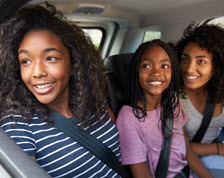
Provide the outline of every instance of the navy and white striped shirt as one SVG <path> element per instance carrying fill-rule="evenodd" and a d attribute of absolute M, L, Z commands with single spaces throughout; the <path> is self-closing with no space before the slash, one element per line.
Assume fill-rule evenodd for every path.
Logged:
<path fill-rule="evenodd" d="M 23 116 L 17 115 L 13 117 L 17 120 L 16 125 L 14 120 L 10 120 L 5 123 L 1 126 L 10 137 L 26 152 L 31 156 L 35 156 L 37 162 L 41 167 L 45 169 L 47 173 L 54 177 L 93 177 L 97 178 L 102 177 L 120 177 L 119 175 L 92 154 L 76 142 L 74 142 L 71 138 L 66 136 L 63 132 L 61 132 L 54 127 L 49 127 L 48 124 L 38 117 L 34 117 L 30 123 L 23 122 Z M 120 161 L 121 159 L 120 152 L 119 139 L 118 132 L 116 127 L 109 117 L 105 117 L 101 119 L 101 122 L 94 123 L 90 128 L 86 128 L 89 132 L 111 149 Z"/>

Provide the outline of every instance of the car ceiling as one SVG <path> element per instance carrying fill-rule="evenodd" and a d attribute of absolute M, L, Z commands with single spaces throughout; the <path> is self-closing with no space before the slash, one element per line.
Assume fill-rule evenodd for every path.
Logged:
<path fill-rule="evenodd" d="M 125 19 L 129 21 L 132 26 L 136 26 L 145 27 L 143 26 L 170 24 L 185 23 L 202 19 L 206 18 L 224 16 L 224 0 L 90 0 L 92 1 L 84 0 L 50 0 L 54 5 L 65 14 L 69 16 L 73 16 L 75 18 L 82 17 L 94 19 L 104 18 L 105 19 Z M 104 9 L 103 13 L 99 15 L 90 15 L 92 14 L 84 15 L 74 14 L 72 11 L 82 4 L 87 5 L 103 5 Z M 43 2 L 43 0 L 34 0 L 31 2 L 35 4 Z"/>

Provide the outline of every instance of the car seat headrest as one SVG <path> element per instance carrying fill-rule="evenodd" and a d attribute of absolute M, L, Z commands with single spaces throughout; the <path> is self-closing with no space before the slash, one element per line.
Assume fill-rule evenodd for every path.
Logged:
<path fill-rule="evenodd" d="M 114 55 L 109 57 L 105 59 L 104 64 L 107 70 L 107 73 L 109 77 L 107 83 L 108 85 L 109 101 L 108 103 L 116 118 L 119 111 L 124 104 L 125 102 L 125 93 L 124 89 L 125 85 L 125 78 L 129 62 L 131 59 L 133 55 L 133 53 L 126 53 L 124 54 Z"/>

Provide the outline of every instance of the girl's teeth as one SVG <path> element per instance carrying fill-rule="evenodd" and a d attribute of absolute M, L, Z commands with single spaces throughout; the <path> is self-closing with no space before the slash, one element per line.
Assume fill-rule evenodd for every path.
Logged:
<path fill-rule="evenodd" d="M 196 79 L 198 77 L 196 76 L 185 76 L 189 79 Z"/>
<path fill-rule="evenodd" d="M 35 86 L 39 89 L 43 89 L 47 87 L 49 87 L 53 85 L 53 83 L 50 84 L 40 85 Z"/>
<path fill-rule="evenodd" d="M 163 82 L 159 82 L 157 81 L 155 82 L 151 82 L 149 83 L 155 85 L 159 85 Z"/>

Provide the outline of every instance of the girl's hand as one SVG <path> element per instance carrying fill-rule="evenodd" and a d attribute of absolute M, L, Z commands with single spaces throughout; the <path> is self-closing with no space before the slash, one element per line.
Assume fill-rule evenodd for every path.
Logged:
<path fill-rule="evenodd" d="M 188 165 L 193 171 L 197 176 L 205 178 L 210 178 L 212 177 L 208 171 L 198 157 L 192 150 L 191 148 L 188 140 L 184 129 L 183 129 L 185 141 L 187 150 L 186 159 L 188 161 Z"/>
<path fill-rule="evenodd" d="M 219 155 L 217 154 L 224 156 L 224 143 L 218 143 L 218 146 L 217 143 L 190 143 L 191 149 L 200 157 L 212 155 Z"/>
<path fill-rule="evenodd" d="M 218 148 L 217 149 L 217 154 L 224 156 L 224 143 L 217 143 Z"/>

